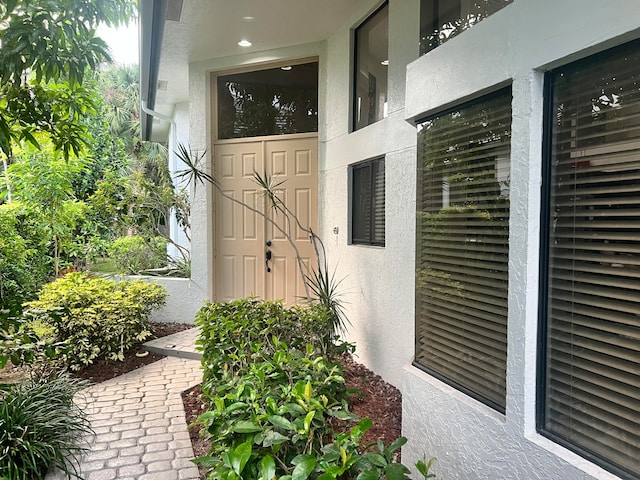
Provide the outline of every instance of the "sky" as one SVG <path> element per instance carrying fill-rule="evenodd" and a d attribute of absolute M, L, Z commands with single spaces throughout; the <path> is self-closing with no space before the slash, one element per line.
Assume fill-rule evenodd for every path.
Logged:
<path fill-rule="evenodd" d="M 112 58 L 116 63 L 129 65 L 132 64 L 138 64 L 138 34 L 137 23 L 133 23 L 125 27 L 120 27 L 117 29 L 109 28 L 102 26 L 98 28 L 98 36 L 102 38 L 109 45 Z"/>

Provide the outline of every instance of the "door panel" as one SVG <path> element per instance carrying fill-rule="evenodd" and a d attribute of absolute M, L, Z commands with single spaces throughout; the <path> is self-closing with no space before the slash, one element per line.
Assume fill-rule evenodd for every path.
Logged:
<path fill-rule="evenodd" d="M 222 143 L 215 146 L 216 173 L 223 191 L 233 198 L 242 198 L 244 203 L 265 213 L 279 228 L 257 214 L 217 193 L 215 213 L 215 259 L 216 299 L 224 301 L 254 295 L 269 299 L 283 299 L 288 304 L 295 303 L 306 295 L 294 249 L 283 232 L 291 232 L 291 236 L 305 265 L 315 264 L 315 254 L 306 232 L 296 224 L 292 215 L 288 222 L 282 212 L 268 204 L 260 193 L 253 179 L 253 171 L 270 176 L 283 209 L 288 210 L 299 219 L 303 227 L 317 228 L 317 135 L 307 137 L 285 138 L 281 137 L 260 141 Z M 268 269 L 265 262 L 267 249 L 272 251 Z"/>
<path fill-rule="evenodd" d="M 216 298 L 222 302 L 252 295 L 264 296 L 264 270 L 262 266 L 264 259 L 264 229 L 262 220 L 257 214 L 237 203 L 242 201 L 253 208 L 259 207 L 260 198 L 257 194 L 257 187 L 253 179 L 253 169 L 262 167 L 262 146 L 260 141 L 240 144 L 217 145 L 214 170 L 214 176 L 218 179 L 224 196 L 216 191 L 214 211 L 214 221 L 215 243 L 214 271 Z"/>

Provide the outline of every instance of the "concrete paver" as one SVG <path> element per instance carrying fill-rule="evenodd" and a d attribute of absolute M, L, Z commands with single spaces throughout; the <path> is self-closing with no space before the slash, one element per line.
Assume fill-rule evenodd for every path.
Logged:
<path fill-rule="evenodd" d="M 91 386 L 79 393 L 77 400 L 88 416 L 95 434 L 86 439 L 88 451 L 80 459 L 79 474 L 87 480 L 131 479 L 136 480 L 197 480 L 199 476 L 198 469 L 190 460 L 194 456 L 186 424 L 181 392 L 199 383 L 202 377 L 199 353 L 195 351 L 196 328 L 180 333 L 152 341 L 148 349 L 168 356 L 161 360 L 105 382 Z M 59 471 L 52 471 L 46 476 L 46 480 L 60 480 L 67 478 Z"/>

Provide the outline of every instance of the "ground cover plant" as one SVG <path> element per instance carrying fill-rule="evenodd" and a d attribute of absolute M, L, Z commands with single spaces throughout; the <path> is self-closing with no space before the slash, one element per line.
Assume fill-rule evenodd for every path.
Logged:
<path fill-rule="evenodd" d="M 0 478 L 8 480 L 27 480 L 42 479 L 50 467 L 56 466 L 70 477 L 76 474 L 75 458 L 85 449 L 78 442 L 83 436 L 90 433 L 91 429 L 85 413 L 73 401 L 74 395 L 86 386 L 85 382 L 65 374 L 37 372 L 40 374 L 25 382 L 11 385 L 0 385 L 0 474 Z"/>
<path fill-rule="evenodd" d="M 405 478 L 410 471 L 396 459 L 396 452 L 407 440 L 401 437 L 388 445 L 381 441 L 368 445 L 361 440 L 372 425 L 371 419 L 358 419 L 349 411 L 348 394 L 337 355 L 341 351 L 352 349 L 351 345 L 326 343 L 326 313 L 317 310 L 320 306 L 284 308 L 281 303 L 247 299 L 231 302 L 205 305 L 196 316 L 196 323 L 202 331 L 198 344 L 203 353 L 203 395 L 210 408 L 197 419 L 209 436 L 211 447 L 208 454 L 195 460 L 207 470 L 207 478 L 224 480 L 272 478 L 290 480 L 353 478 L 366 479 L 386 478 L 390 480 Z M 343 432 L 334 431 L 335 420 L 355 421 L 355 426 Z M 417 469 L 428 479 L 430 463 L 419 462 Z"/>

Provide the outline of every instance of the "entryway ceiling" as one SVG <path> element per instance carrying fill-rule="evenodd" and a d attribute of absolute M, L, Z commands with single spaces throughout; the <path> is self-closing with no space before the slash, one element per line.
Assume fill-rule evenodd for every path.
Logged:
<path fill-rule="evenodd" d="M 326 39 L 343 23 L 371 3 L 370 0 L 168 0 L 168 16 L 176 18 L 179 14 L 179 21 L 169 19 L 165 23 L 158 77 L 158 88 L 155 109 L 169 114 L 175 103 L 188 101 L 188 69 L 189 63 L 253 52 L 263 51 L 290 45 L 312 43 Z M 242 38 L 252 42 L 252 47 L 242 47 L 237 44 Z"/>

